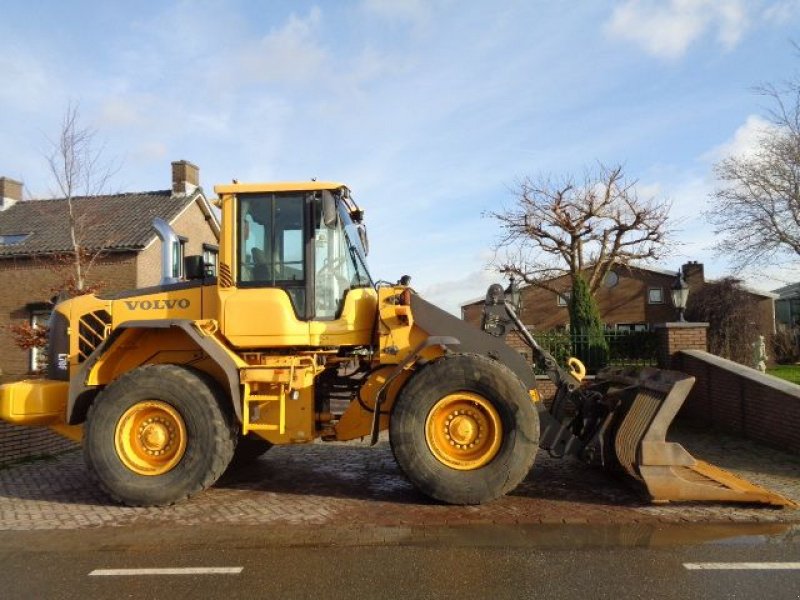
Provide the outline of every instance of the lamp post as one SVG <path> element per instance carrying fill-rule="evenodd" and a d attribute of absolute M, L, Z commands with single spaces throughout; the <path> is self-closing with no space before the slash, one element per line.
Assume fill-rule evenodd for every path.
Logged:
<path fill-rule="evenodd" d="M 510 282 L 508 286 L 504 291 L 505 301 L 512 305 L 515 313 L 519 314 L 521 309 L 521 295 L 519 287 L 513 274 L 509 276 Z"/>
<path fill-rule="evenodd" d="M 679 318 L 679 322 L 685 322 L 684 314 L 687 304 L 689 292 L 689 287 L 684 279 L 681 271 L 678 271 L 677 277 L 671 288 L 671 293 L 673 305 L 678 309 Z"/>

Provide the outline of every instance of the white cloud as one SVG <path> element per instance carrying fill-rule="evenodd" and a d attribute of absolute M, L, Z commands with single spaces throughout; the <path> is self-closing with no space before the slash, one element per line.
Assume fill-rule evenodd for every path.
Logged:
<path fill-rule="evenodd" d="M 748 25 L 748 15 L 743 0 L 670 0 L 666 2 L 655 0 L 628 0 L 616 7 L 605 27 L 606 35 L 636 43 L 651 55 L 666 59 L 677 59 L 684 55 L 689 46 L 709 31 L 716 30 L 716 40 L 728 51 L 737 45 Z"/>
<path fill-rule="evenodd" d="M 241 51 L 238 62 L 240 71 L 237 75 L 245 77 L 247 81 L 256 82 L 270 81 L 275 82 L 298 83 L 314 80 L 327 59 L 327 52 L 320 46 L 322 13 L 318 7 L 313 7 L 307 16 L 301 17 L 292 14 L 282 27 L 274 29 L 261 39 L 247 46 Z"/>
<path fill-rule="evenodd" d="M 747 157 L 754 155 L 758 149 L 760 142 L 764 135 L 775 129 L 774 125 L 757 115 L 749 115 L 744 124 L 737 129 L 732 137 L 703 155 L 701 159 L 715 162 L 730 156 Z"/>
<path fill-rule="evenodd" d="M 133 157 L 137 160 L 148 161 L 160 161 L 166 159 L 168 150 L 164 143 L 157 141 L 148 141 L 138 145 L 133 153 Z"/>
<path fill-rule="evenodd" d="M 485 269 L 478 271 L 473 271 L 460 278 L 444 281 L 439 281 L 417 289 L 425 299 L 457 316 L 460 316 L 460 305 L 471 300 L 484 297 L 489 286 L 493 283 L 507 284 L 502 275 L 492 271 Z M 412 279 L 412 288 L 415 283 Z"/>
<path fill-rule="evenodd" d="M 112 97 L 103 101 L 100 107 L 99 124 L 102 126 L 108 126 L 112 127 L 121 126 L 134 126 L 140 124 L 144 121 L 141 111 L 143 104 L 142 99 L 127 98 L 119 97 Z"/>

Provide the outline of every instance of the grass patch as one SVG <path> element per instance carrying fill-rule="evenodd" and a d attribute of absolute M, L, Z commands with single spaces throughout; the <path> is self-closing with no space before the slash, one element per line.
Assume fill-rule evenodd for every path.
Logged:
<path fill-rule="evenodd" d="M 767 369 L 767 373 L 774 376 L 796 384 L 800 384 L 800 365 L 778 365 Z"/>

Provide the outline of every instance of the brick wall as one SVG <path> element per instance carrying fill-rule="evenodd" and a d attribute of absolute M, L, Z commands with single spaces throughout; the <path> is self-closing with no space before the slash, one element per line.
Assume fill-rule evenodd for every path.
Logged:
<path fill-rule="evenodd" d="M 740 435 L 780 449 L 800 452 L 800 386 L 785 381 L 762 373 L 756 370 L 699 350 L 686 350 L 678 354 L 678 366 L 680 370 L 697 378 L 694 388 L 679 414 L 680 418 L 699 426 L 712 426 L 735 435 Z"/>
<path fill-rule="evenodd" d="M 26 305 L 30 303 L 47 303 L 56 292 L 55 290 L 66 275 L 67 271 L 54 271 L 52 260 L 47 258 L 8 258 L 0 260 L 0 368 L 2 380 L 6 381 L 21 378 L 29 373 L 29 351 L 23 350 L 16 346 L 7 328 L 7 324 L 30 322 L 31 314 Z M 136 284 L 135 253 L 131 252 L 109 254 L 94 264 L 87 278 L 89 284 L 100 284 L 104 290 L 112 291 L 134 288 Z"/>
<path fill-rule="evenodd" d="M 537 376 L 536 381 L 536 385 L 540 396 L 546 405 L 549 407 L 555 395 L 556 389 L 555 385 L 547 376 Z"/>

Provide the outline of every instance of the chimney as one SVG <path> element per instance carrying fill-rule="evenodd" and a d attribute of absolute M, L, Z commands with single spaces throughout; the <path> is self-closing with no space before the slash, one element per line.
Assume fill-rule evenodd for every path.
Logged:
<path fill-rule="evenodd" d="M 195 165 L 185 160 L 181 160 L 172 162 L 172 190 L 175 195 L 188 195 L 195 191 L 199 186 L 199 168 Z"/>
<path fill-rule="evenodd" d="M 23 185 L 21 182 L 5 177 L 0 177 L 0 211 L 5 210 L 22 200 L 22 193 Z"/>
<path fill-rule="evenodd" d="M 704 284 L 704 269 L 703 264 L 696 261 L 689 261 L 681 267 L 684 279 L 691 288 L 696 288 Z"/>

